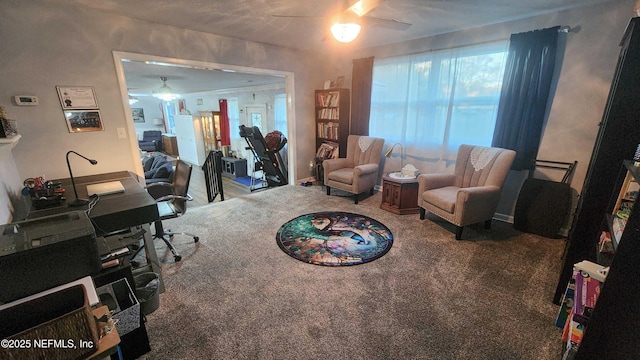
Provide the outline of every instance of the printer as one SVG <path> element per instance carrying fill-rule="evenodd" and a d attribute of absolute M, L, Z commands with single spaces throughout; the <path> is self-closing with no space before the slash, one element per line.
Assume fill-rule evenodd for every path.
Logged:
<path fill-rule="evenodd" d="M 65 213 L 16 222 L 0 226 L 0 290 L 0 303 L 7 303 L 99 272 L 101 268 L 100 257 L 94 228 L 87 214 L 83 211 L 73 211 Z"/>

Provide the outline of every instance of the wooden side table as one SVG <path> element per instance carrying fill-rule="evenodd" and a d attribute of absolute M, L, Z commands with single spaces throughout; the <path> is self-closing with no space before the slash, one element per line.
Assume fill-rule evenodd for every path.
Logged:
<path fill-rule="evenodd" d="M 383 184 L 382 201 L 380 207 L 381 209 L 386 210 L 399 215 L 412 214 L 419 213 L 419 208 L 417 204 L 418 194 L 418 183 L 417 178 L 409 179 L 400 179 L 389 177 L 387 173 L 382 176 Z"/>

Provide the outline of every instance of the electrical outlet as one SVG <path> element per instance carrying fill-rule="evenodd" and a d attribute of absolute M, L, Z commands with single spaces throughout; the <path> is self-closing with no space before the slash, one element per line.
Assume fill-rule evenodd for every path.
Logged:
<path fill-rule="evenodd" d="M 127 138 L 126 137 L 126 132 L 125 128 L 117 128 L 117 130 L 118 138 L 123 139 Z"/>

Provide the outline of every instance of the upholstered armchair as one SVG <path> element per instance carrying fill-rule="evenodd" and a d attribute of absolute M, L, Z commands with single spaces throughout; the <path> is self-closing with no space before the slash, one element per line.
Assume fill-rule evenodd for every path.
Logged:
<path fill-rule="evenodd" d="M 354 200 L 356 205 L 358 202 L 358 195 L 368 189 L 372 195 L 375 186 L 378 181 L 378 177 L 379 163 L 381 158 L 384 139 L 365 136 L 349 135 L 347 141 L 346 158 L 327 159 L 323 161 L 324 175 L 324 183 L 327 195 L 330 195 L 331 186 L 354 194 Z"/>
<path fill-rule="evenodd" d="M 515 151 L 506 149 L 467 145 L 460 145 L 453 174 L 422 174 L 418 176 L 418 205 L 420 209 L 420 219 L 425 219 L 426 210 L 457 226 L 456 239 L 461 240 L 463 227 L 474 223 L 485 222 L 485 228 L 490 228 L 492 218 L 497 208 L 503 184 L 516 155 Z"/>
<path fill-rule="evenodd" d="M 162 132 L 158 130 L 149 130 L 143 132 L 143 139 L 138 141 L 140 150 L 152 152 L 154 151 L 158 151 L 162 150 Z"/>

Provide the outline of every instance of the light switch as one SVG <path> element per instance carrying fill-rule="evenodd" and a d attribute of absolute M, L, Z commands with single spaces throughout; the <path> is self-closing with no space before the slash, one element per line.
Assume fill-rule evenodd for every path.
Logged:
<path fill-rule="evenodd" d="M 123 139 L 127 138 L 126 137 L 126 132 L 125 128 L 123 128 L 119 127 L 121 128 L 117 128 L 118 138 Z"/>

